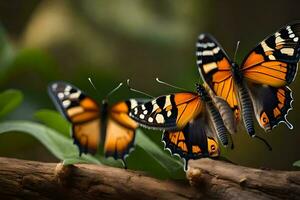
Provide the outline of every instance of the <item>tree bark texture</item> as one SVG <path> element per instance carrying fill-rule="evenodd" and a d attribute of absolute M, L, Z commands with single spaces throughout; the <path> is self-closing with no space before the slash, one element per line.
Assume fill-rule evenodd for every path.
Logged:
<path fill-rule="evenodd" d="M 67 166 L 55 163 L 46 163 L 13 159 L 9 158 L 0 158 L 0 199 L 110 199 L 212 199 L 300 199 L 300 172 L 296 171 L 282 171 L 255 169 L 239 166 L 221 161 L 217 161 L 209 159 L 202 159 L 189 162 L 189 169 L 187 173 L 188 182 L 172 180 L 160 180 L 147 176 L 143 172 L 139 172 L 111 167 L 87 164 L 79 164 Z"/>

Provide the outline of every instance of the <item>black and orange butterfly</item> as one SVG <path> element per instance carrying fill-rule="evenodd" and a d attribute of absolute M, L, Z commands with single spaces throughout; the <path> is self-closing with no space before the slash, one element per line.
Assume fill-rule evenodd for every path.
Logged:
<path fill-rule="evenodd" d="M 211 98 L 202 85 L 197 84 L 197 93 L 191 92 L 184 92 L 161 96 L 154 99 L 146 103 L 131 109 L 129 115 L 142 126 L 149 128 L 156 129 L 164 131 L 162 138 L 166 148 L 173 154 L 178 154 L 185 162 L 185 168 L 186 170 L 188 159 L 196 159 L 204 157 L 218 157 L 220 154 L 220 148 L 217 140 L 217 136 L 223 145 L 228 145 L 227 129 L 224 123 L 223 118 L 224 118 L 230 130 L 234 130 L 234 124 L 232 124 L 234 118 L 231 110 L 227 103 L 223 99 L 216 97 L 218 104 L 214 104 Z M 218 109 L 225 111 L 222 119 Z M 217 109 L 216 105 L 219 105 Z"/>
<path fill-rule="evenodd" d="M 107 100 L 103 100 L 101 106 L 93 99 L 85 94 L 78 88 L 66 82 L 58 81 L 59 82 L 54 82 L 49 85 L 48 90 L 49 94 L 57 108 L 72 125 L 72 136 L 76 145 L 78 146 L 80 155 L 83 153 L 88 153 L 95 154 L 100 146 L 103 146 L 105 156 L 111 156 L 117 159 L 121 159 L 125 165 L 125 156 L 129 154 L 134 145 L 135 135 L 135 131 L 138 126 L 138 124 L 128 116 L 129 110 L 137 106 L 140 102 L 134 99 L 119 102 L 111 106 L 108 106 Z"/>
<path fill-rule="evenodd" d="M 219 96 L 226 100 L 234 112 L 237 120 L 242 116 L 247 131 L 251 136 L 255 136 L 253 115 L 254 113 L 261 127 L 266 131 L 270 131 L 282 121 L 291 129 L 294 127 L 286 120 L 287 112 L 292 109 L 291 104 L 293 100 L 291 91 L 288 86 L 295 78 L 298 66 L 297 66 L 300 56 L 300 23 L 296 22 L 289 25 L 285 26 L 259 43 L 246 57 L 240 66 L 230 60 L 221 46 L 213 37 L 207 34 L 201 34 L 198 38 L 196 55 L 198 68 L 202 78 L 218 97 Z"/>

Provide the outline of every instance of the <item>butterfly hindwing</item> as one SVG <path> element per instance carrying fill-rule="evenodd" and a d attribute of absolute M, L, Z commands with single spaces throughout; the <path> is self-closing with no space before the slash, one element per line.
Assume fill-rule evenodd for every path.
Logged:
<path fill-rule="evenodd" d="M 101 139 L 100 136 L 100 130 L 101 124 L 99 116 L 100 116 L 100 108 L 96 102 L 91 98 L 84 94 L 81 90 L 74 86 L 68 83 L 60 81 L 50 84 L 48 89 L 50 96 L 58 109 L 64 115 L 66 119 L 72 123 L 72 136 L 74 140 L 74 143 L 78 146 L 80 153 L 90 153 L 94 154 L 97 150 Z"/>
<path fill-rule="evenodd" d="M 215 135 L 214 130 L 209 126 L 207 121 L 204 121 L 204 118 L 199 115 L 197 118 L 189 122 L 182 130 L 178 131 L 165 131 L 162 137 L 162 141 L 165 143 L 165 148 L 169 150 L 173 155 L 178 155 L 185 160 L 187 165 L 188 160 L 193 159 L 197 159 L 205 157 L 218 157 L 220 154 L 220 148 L 218 143 L 216 139 L 213 135 Z"/>
<path fill-rule="evenodd" d="M 128 116 L 130 108 L 132 109 L 142 102 L 138 100 L 131 99 L 129 100 L 120 102 L 115 104 L 110 108 L 110 112 L 107 124 L 106 135 L 104 147 L 104 151 L 106 156 L 111 156 L 117 159 L 119 158 L 123 160 L 126 155 L 130 152 L 134 145 L 135 136 L 135 132 L 138 125 L 135 121 Z"/>
<path fill-rule="evenodd" d="M 231 68 L 232 63 L 221 46 L 211 35 L 207 34 L 201 34 L 198 38 L 196 45 L 197 49 L 196 52 L 198 69 L 203 80 L 214 92 L 218 96 L 222 97 L 229 105 L 234 112 L 237 120 L 239 119 L 239 109 L 234 82 L 232 75 Z"/>
<path fill-rule="evenodd" d="M 150 128 L 162 130 L 179 130 L 183 128 L 188 122 L 200 113 L 203 107 L 202 102 L 199 97 L 196 93 L 188 92 L 182 92 L 158 97 L 153 100 L 139 106 L 138 106 L 130 111 L 130 116 L 136 121 L 143 126 Z"/>
<path fill-rule="evenodd" d="M 281 122 L 283 122 L 291 129 L 294 127 L 288 122 L 286 118 L 288 111 L 292 109 L 292 105 L 291 104 L 293 100 L 292 95 L 292 91 L 286 86 L 278 88 L 273 87 L 269 86 L 256 84 L 252 84 L 250 88 L 251 96 L 254 106 L 255 113 L 257 120 L 262 128 L 267 131 L 271 130 Z"/>
<path fill-rule="evenodd" d="M 296 75 L 298 67 L 297 63 L 299 62 L 300 56 L 300 23 L 298 22 L 286 26 L 280 29 L 276 32 L 264 40 L 248 54 L 241 65 L 241 69 L 244 76 L 246 78 L 250 81 L 255 83 L 266 84 L 275 87 L 279 87 L 290 84 L 294 79 Z"/>

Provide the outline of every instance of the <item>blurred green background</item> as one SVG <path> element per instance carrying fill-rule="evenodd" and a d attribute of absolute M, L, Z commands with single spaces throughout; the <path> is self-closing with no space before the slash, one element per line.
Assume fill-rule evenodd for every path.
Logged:
<path fill-rule="evenodd" d="M 199 76 L 195 62 L 195 42 L 199 33 L 208 32 L 216 37 L 231 57 L 239 39 L 241 42 L 237 58 L 239 62 L 262 39 L 275 31 L 283 25 L 292 21 L 300 19 L 299 9 L 300 1 L 282 1 L 278 3 L 270 0 L 234 1 L 204 1 L 192 0 L 188 1 L 170 0 L 157 1 L 149 0 L 114 1 L 104 0 L 99 1 L 85 0 L 30 0 L 24 1 L 12 0 L 0 2 L 0 20 L 1 26 L 0 51 L 0 83 L 1 91 L 11 88 L 22 90 L 24 96 L 24 100 L 20 107 L 1 120 L 26 120 L 37 121 L 33 114 L 40 109 L 55 109 L 47 94 L 46 87 L 49 82 L 55 80 L 64 80 L 72 83 L 100 101 L 96 93 L 88 82 L 87 78 L 91 77 L 103 97 L 120 82 L 130 78 L 132 86 L 155 96 L 177 91 L 171 88 L 160 85 L 155 82 L 155 77 L 193 91 L 195 83 L 199 81 Z M 235 146 L 235 150 L 223 149 L 222 155 L 235 163 L 247 166 L 292 170 L 295 160 L 300 160 L 300 118 L 298 114 L 300 110 L 299 89 L 300 79 L 299 75 L 291 86 L 295 100 L 293 104 L 294 110 L 289 113 L 288 119 L 294 126 L 294 130 L 289 130 L 285 125 L 281 124 L 270 134 L 265 133 L 257 126 L 258 134 L 266 138 L 274 149 L 271 153 L 260 141 L 250 138 L 242 131 L 233 136 Z M 0 135 L 0 156 L 5 156 L 50 162 L 58 160 L 39 142 L 33 138 L 20 133 Z M 144 162 L 144 152 L 138 148 L 132 155 L 136 169 L 154 169 L 159 170 L 155 162 Z M 131 97 L 143 97 L 123 88 L 110 99 L 111 103 Z M 144 130 L 147 135 L 163 149 L 163 145 L 160 141 L 161 133 Z"/>

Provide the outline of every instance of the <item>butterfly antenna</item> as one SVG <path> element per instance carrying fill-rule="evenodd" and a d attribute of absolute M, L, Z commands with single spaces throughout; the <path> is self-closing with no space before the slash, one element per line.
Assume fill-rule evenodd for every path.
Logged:
<path fill-rule="evenodd" d="M 240 42 L 241 41 L 237 41 L 237 42 L 236 46 L 234 55 L 233 59 L 234 58 L 233 60 L 235 63 L 237 54 L 239 48 Z"/>
<path fill-rule="evenodd" d="M 174 85 L 168 83 L 163 81 L 158 78 L 156 78 L 156 81 L 161 84 L 165 84 L 164 85 L 180 90 L 187 91 L 189 91 L 185 89 Z"/>
<path fill-rule="evenodd" d="M 96 92 L 99 98 L 101 97 L 101 96 L 98 89 L 97 89 L 93 83 L 91 78 L 89 76 L 88 81 L 89 81 L 93 88 Z"/>
<path fill-rule="evenodd" d="M 130 79 L 127 79 L 126 84 L 127 82 L 127 86 L 129 89 L 131 91 L 144 95 L 151 98 L 155 98 L 153 96 L 146 93 L 133 88 L 130 86 Z"/>
<path fill-rule="evenodd" d="M 106 95 L 106 99 L 108 99 L 108 97 L 118 90 L 123 84 L 122 82 L 120 83 L 119 84 L 119 85 L 112 90 Z"/>
<path fill-rule="evenodd" d="M 267 147 L 269 151 L 272 151 L 272 146 L 263 138 L 259 136 L 255 135 L 254 137 L 262 141 L 263 143 L 264 141 L 264 143 Z"/>

